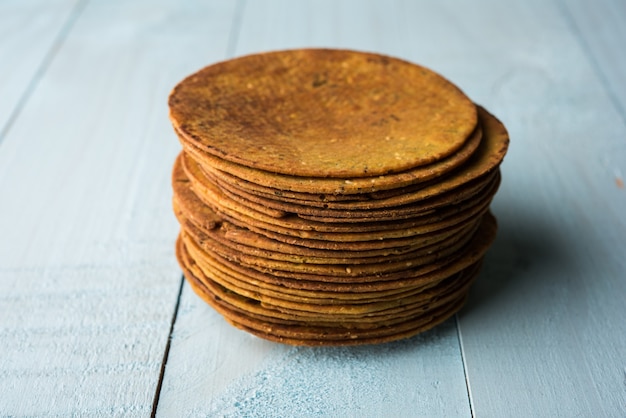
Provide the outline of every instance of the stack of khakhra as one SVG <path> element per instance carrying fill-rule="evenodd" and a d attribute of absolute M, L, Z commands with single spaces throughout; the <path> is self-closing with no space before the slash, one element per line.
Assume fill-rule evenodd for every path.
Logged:
<path fill-rule="evenodd" d="M 169 99 L 171 121 L 183 148 L 173 169 L 174 209 L 181 226 L 176 254 L 191 288 L 232 324 L 262 338 L 297 345 L 346 345 L 380 343 L 409 337 L 441 323 L 461 308 L 496 232 L 496 223 L 488 208 L 500 182 L 499 166 L 507 149 L 508 135 L 502 124 L 443 77 L 423 67 L 387 56 L 345 50 L 305 49 L 251 55 L 212 65 L 186 78 L 174 88 Z"/>

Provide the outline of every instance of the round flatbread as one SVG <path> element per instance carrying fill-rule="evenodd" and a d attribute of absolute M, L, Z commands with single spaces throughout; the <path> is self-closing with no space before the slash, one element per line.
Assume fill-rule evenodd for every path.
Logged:
<path fill-rule="evenodd" d="M 186 78 L 174 88 L 169 98 L 170 118 L 180 135 L 196 145 L 201 150 L 222 159 L 253 168 L 292 176 L 345 178 L 377 176 L 400 172 L 441 160 L 461 148 L 477 125 L 476 107 L 457 87 L 433 71 L 409 62 L 381 55 L 354 51 L 321 49 L 302 49 L 250 55 L 209 66 Z"/>
<path fill-rule="evenodd" d="M 444 164 L 445 160 L 426 166 L 398 173 L 365 178 L 324 178 L 300 177 L 264 171 L 223 160 L 201 150 L 179 136 L 183 149 L 204 167 L 214 167 L 240 178 L 252 184 L 256 184 L 274 190 L 274 194 L 284 194 L 288 192 L 304 193 L 310 196 L 324 197 L 331 195 L 375 194 L 410 186 L 417 186 L 412 200 L 425 199 L 454 189 L 490 172 L 502 162 L 508 148 L 509 137 L 505 127 L 500 121 L 482 107 L 477 107 L 482 133 L 482 139 L 478 147 L 470 154 L 469 159 L 465 158 L 462 165 L 454 164 L 455 170 L 442 179 L 435 180 L 441 173 L 436 169 L 439 164 Z M 427 179 L 431 180 L 424 188 L 418 185 Z"/>
<path fill-rule="evenodd" d="M 172 172 L 173 210 L 181 228 L 176 247 L 176 256 L 190 287 L 230 323 L 259 337 L 287 344 L 312 346 L 373 344 L 407 338 L 441 323 L 460 309 L 496 235 L 497 223 L 488 209 L 501 181 L 499 168 L 510 142 L 503 124 L 441 76 L 421 66 L 383 55 L 343 50 L 303 49 L 250 55 L 209 66 L 181 81 L 169 96 L 170 119 L 183 149 Z"/>

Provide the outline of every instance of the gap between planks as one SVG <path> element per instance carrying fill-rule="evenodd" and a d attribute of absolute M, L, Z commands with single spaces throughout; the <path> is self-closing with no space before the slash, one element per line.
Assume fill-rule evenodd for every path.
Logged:
<path fill-rule="evenodd" d="M 185 279 L 184 280 L 184 275 L 181 275 L 179 288 L 169 330 L 168 336 L 165 347 L 158 379 L 152 406 L 151 417 L 155 417 L 158 406 L 163 381 L 167 362 L 171 345 L 172 336 L 180 304 L 181 297 Z"/>
<path fill-rule="evenodd" d="M 474 408 L 472 396 L 471 387 L 467 370 L 468 370 L 463 346 L 463 342 L 458 314 L 458 312 L 455 316 L 455 321 L 460 354 L 462 363 L 468 399 L 468 403 L 470 412 L 470 416 L 473 418 L 475 417 L 474 412 Z"/>
<path fill-rule="evenodd" d="M 230 58 L 234 57 L 237 46 L 239 39 L 239 35 L 241 31 L 241 27 L 245 8 L 246 4 L 246 0 L 237 0 L 235 7 L 231 29 L 229 33 L 227 44 L 226 54 L 226 58 Z"/>
<path fill-rule="evenodd" d="M 184 275 L 181 275 L 181 278 L 178 293 L 170 325 L 167 341 L 165 347 L 158 379 L 155 391 L 151 413 L 151 418 L 156 417 L 161 392 L 171 344 L 173 331 L 175 326 L 185 280 Z M 227 59 L 233 57 L 235 53 L 241 30 L 241 24 L 244 12 L 246 0 L 237 0 L 227 44 L 226 55 Z M 0 142 L 2 137 L 0 135 Z"/>
<path fill-rule="evenodd" d="M 23 108 L 52 62 L 55 56 L 60 49 L 75 23 L 89 0 L 78 0 L 75 4 L 69 16 L 57 34 L 51 46 L 43 58 L 32 78 L 28 83 L 24 91 L 20 96 L 16 104 L 8 118 L 5 125 L 0 130 L 0 146 L 14 123 L 19 116 Z"/>
<path fill-rule="evenodd" d="M 580 28 L 568 6 L 567 3 L 561 0 L 556 2 L 557 7 L 561 12 L 567 25 L 575 38 L 581 47 L 583 53 L 590 63 L 591 67 L 598 78 L 602 86 L 614 107 L 621 118 L 623 123 L 626 125 L 626 110 L 623 106 L 619 98 L 611 87 L 610 81 L 606 74 L 602 69 L 601 65 L 592 52 L 592 49 L 587 40 L 583 35 Z"/>

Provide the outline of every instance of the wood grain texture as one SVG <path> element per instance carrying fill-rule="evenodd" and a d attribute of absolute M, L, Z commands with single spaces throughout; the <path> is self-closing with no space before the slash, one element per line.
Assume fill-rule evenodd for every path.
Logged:
<path fill-rule="evenodd" d="M 370 347 L 326 348 L 291 347 L 262 340 L 230 326 L 202 300 L 185 287 L 170 351 L 157 416 L 264 417 L 359 417 L 470 417 L 470 411 L 462 368 L 456 326 L 454 319 L 427 333 L 405 341 Z"/>
<path fill-rule="evenodd" d="M 166 99 L 172 85 L 207 59 L 222 55 L 233 8 L 217 2 L 196 5 L 164 0 L 123 2 L 95 1 L 88 3 L 13 124 L 0 149 L 0 195 L 2 199 L 0 254 L 0 414 L 22 416 L 145 416 L 150 414 L 181 275 L 172 253 L 177 227 L 171 208 L 170 171 L 179 148 L 168 121 Z"/>
<path fill-rule="evenodd" d="M 406 342 L 375 347 L 336 349 L 297 349 L 269 343 L 232 328 L 201 301 L 186 286 L 175 328 L 158 409 L 158 416 L 189 415 L 265 417 L 270 416 L 333 416 L 344 417 L 413 416 L 438 417 L 471 415 L 455 321 L 450 321 L 437 330 Z M 404 2 L 362 1 L 333 2 L 329 1 L 278 1 L 256 2 L 250 1 L 241 12 L 241 26 L 233 53 L 238 55 L 271 49 L 282 49 L 307 46 L 324 46 L 369 49 L 390 53 L 396 52 L 398 33 L 384 31 L 402 17 Z M 404 25 L 399 31 L 408 31 Z"/>
<path fill-rule="evenodd" d="M 624 384 L 626 341 L 625 315 L 626 271 L 624 262 L 626 227 L 626 193 L 619 181 L 626 166 L 625 125 L 587 55 L 558 6 L 541 1 L 520 2 L 503 5 L 496 1 L 483 3 L 484 9 L 492 11 L 498 19 L 452 1 L 447 6 L 464 17 L 474 45 L 475 63 L 492 85 L 484 91 L 483 102 L 505 120 L 512 138 L 511 147 L 503 168 L 503 184 L 493 207 L 500 224 L 499 236 L 489 255 L 483 277 L 474 288 L 469 305 L 460 316 L 460 328 L 474 414 L 481 417 L 518 416 L 624 416 L 626 412 L 626 392 Z"/>
<path fill-rule="evenodd" d="M 592 2 L 587 2 L 583 0 L 572 0 L 568 1 L 560 0 L 560 9 L 570 26 L 571 30 L 586 54 L 598 78 L 626 123 L 626 49 L 624 45 L 626 38 L 626 3 L 619 0 L 600 0 Z"/>
<path fill-rule="evenodd" d="M 23 1 L 8 0 L 0 2 L 0 64 L 0 132 L 0 144 L 10 122 L 14 118 L 42 73 L 53 58 L 58 44 L 62 42 L 75 16 L 80 10 L 80 2 L 76 0 L 27 0 Z"/>
<path fill-rule="evenodd" d="M 160 416 L 472 416 L 481 417 L 626 416 L 626 261 L 626 119 L 624 115 L 624 5 L 619 1 L 537 0 L 418 1 L 404 0 L 289 1 L 285 0 L 178 2 L 173 0 L 110 2 L 102 0 L 4 1 L 0 4 L 0 150 L 0 416 L 147 416 L 151 412 L 181 278 L 172 250 L 178 227 L 171 212 L 169 176 L 179 146 L 167 119 L 166 96 L 177 81 L 201 67 L 227 57 L 265 50 L 311 46 L 344 47 L 391 54 L 423 64 L 443 74 L 505 122 L 513 140 L 503 167 L 503 182 L 493 207 L 501 230 L 468 304 L 457 319 L 409 341 L 374 347 L 330 349 L 293 348 L 266 342 L 230 327 L 184 285 L 156 413 Z"/>

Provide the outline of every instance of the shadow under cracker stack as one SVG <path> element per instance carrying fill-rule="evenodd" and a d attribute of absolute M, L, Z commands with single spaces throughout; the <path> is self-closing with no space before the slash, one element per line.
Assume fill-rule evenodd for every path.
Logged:
<path fill-rule="evenodd" d="M 351 345 L 380 343 L 410 337 L 442 322 L 461 309 L 471 284 L 479 272 L 483 257 L 496 235 L 496 223 L 488 208 L 500 182 L 499 168 L 508 147 L 509 137 L 502 123 L 463 94 L 456 86 L 427 68 L 387 56 L 346 50 L 304 49 L 250 55 L 209 66 L 181 81 L 169 97 L 170 118 L 183 149 L 173 167 L 173 207 L 181 228 L 176 248 L 177 258 L 192 289 L 235 326 L 266 339 L 294 345 Z"/>

